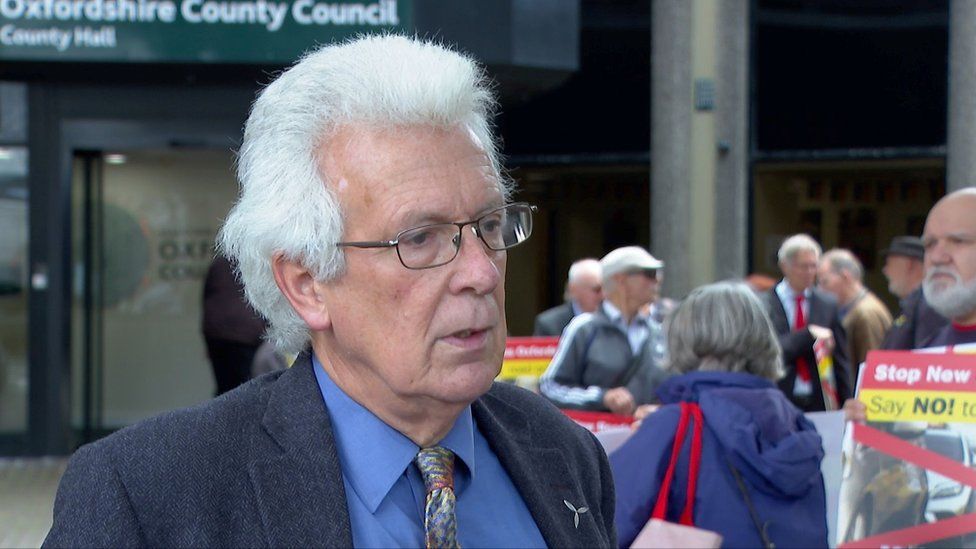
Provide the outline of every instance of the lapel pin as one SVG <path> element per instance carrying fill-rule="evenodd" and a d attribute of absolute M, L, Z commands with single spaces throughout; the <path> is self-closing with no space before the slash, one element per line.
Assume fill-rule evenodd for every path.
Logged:
<path fill-rule="evenodd" d="M 580 517 L 580 513 L 581 514 L 588 512 L 588 507 L 583 507 L 577 508 L 572 504 L 566 500 L 563 500 L 563 502 L 574 514 L 574 525 L 576 529 L 578 529 Z"/>

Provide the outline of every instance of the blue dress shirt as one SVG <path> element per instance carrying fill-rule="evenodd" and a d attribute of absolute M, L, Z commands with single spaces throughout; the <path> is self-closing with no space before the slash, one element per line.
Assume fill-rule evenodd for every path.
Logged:
<path fill-rule="evenodd" d="M 355 547 L 424 547 L 424 509 L 426 492 L 420 472 L 413 461 L 420 448 L 404 435 L 386 424 L 343 392 L 325 372 L 317 358 L 313 356 L 314 371 L 331 420 L 342 470 L 353 540 Z M 455 475 L 456 511 L 459 541 L 462 547 L 545 547 L 545 543 L 524 501 L 504 468 L 476 426 L 469 405 L 463 411 L 448 434 L 438 444 L 456 453 Z"/>

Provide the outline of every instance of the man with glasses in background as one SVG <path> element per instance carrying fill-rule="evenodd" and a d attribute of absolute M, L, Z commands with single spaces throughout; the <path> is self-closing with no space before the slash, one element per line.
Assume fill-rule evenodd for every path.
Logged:
<path fill-rule="evenodd" d="M 837 301 L 833 296 L 814 287 L 822 248 L 813 238 L 805 234 L 796 234 L 785 239 L 778 251 L 779 266 L 784 277 L 773 289 L 763 295 L 764 304 L 780 343 L 786 375 L 779 381 L 779 387 L 796 406 L 805 411 L 824 411 L 828 406 L 839 405 L 852 394 L 846 334 L 840 320 Z M 825 397 L 819 373 L 815 345 L 832 354 L 835 394 Z"/>
<path fill-rule="evenodd" d="M 247 122 L 238 167 L 243 192 L 220 233 L 220 248 L 238 265 L 249 301 L 270 322 L 270 337 L 285 351 L 300 353 L 291 369 L 266 375 L 203 405 L 154 418 L 80 449 L 71 460 L 58 493 L 48 546 L 428 546 L 602 546 L 615 546 L 612 482 L 604 453 L 595 438 L 533 394 L 511 385 L 495 384 L 505 348 L 504 283 L 508 249 L 525 241 L 532 233 L 532 205 L 509 202 L 512 189 L 503 176 L 489 122 L 494 103 L 482 70 L 470 59 L 441 46 L 397 36 L 371 36 L 313 51 L 262 91 Z"/>
<path fill-rule="evenodd" d="M 540 380 L 540 392 L 560 408 L 605 411 L 621 415 L 633 415 L 639 407 L 657 402 L 656 388 L 669 375 L 664 372 L 665 344 L 662 326 L 650 317 L 648 306 L 658 298 L 658 276 L 664 264 L 641 247 L 629 246 L 613 250 L 601 259 L 602 274 L 605 299 L 596 311 L 576 317 L 565 329 L 555 355 Z"/>

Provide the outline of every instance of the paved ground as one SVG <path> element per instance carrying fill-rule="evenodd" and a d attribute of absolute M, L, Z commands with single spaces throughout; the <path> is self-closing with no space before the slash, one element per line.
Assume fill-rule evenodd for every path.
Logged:
<path fill-rule="evenodd" d="M 51 525 L 53 501 L 57 485 L 66 465 L 66 458 L 0 458 L 0 549 L 39 547 Z"/>

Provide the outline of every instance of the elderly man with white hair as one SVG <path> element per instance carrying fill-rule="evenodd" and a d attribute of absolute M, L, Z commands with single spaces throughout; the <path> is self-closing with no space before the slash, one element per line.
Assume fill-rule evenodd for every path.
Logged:
<path fill-rule="evenodd" d="M 60 485 L 46 546 L 153 547 L 475 547 L 614 546 L 613 489 L 606 457 L 596 439 L 530 391 L 493 382 L 500 370 L 506 336 L 504 284 L 508 250 L 531 236 L 533 206 L 509 201 L 512 189 L 503 176 L 489 122 L 494 102 L 482 70 L 469 58 L 440 45 L 392 35 L 359 38 L 313 51 L 262 91 L 246 124 L 239 165 L 242 193 L 221 232 L 221 249 L 238 264 L 249 301 L 270 321 L 270 335 L 282 349 L 300 354 L 290 369 L 262 376 L 206 404 L 153 418 L 80 449 L 71 460 Z"/>
<path fill-rule="evenodd" d="M 778 252 L 779 265 L 784 277 L 774 288 L 763 296 L 764 304 L 779 338 L 786 374 L 779 382 L 779 386 L 795 405 L 805 411 L 821 411 L 827 408 L 814 350 L 815 345 L 823 345 L 832 355 L 837 404 L 842 402 L 852 394 L 847 353 L 846 335 L 839 319 L 837 302 L 834 297 L 814 287 L 821 251 L 820 245 L 807 234 L 798 234 L 785 239 Z"/>
<path fill-rule="evenodd" d="M 976 342 L 976 187 L 969 187 L 954 192 L 944 197 L 930 210 L 922 236 L 925 249 L 924 263 L 926 272 L 923 287 L 925 298 L 931 307 L 952 322 L 927 341 L 924 346 L 945 346 Z"/>
<path fill-rule="evenodd" d="M 533 336 L 560 336 L 565 328 L 574 317 L 582 313 L 594 312 L 600 304 L 603 298 L 601 282 L 601 268 L 598 260 L 591 258 L 586 258 L 574 262 L 569 268 L 565 294 L 566 302 L 543 312 L 536 316 Z"/>
<path fill-rule="evenodd" d="M 596 311 L 576 317 L 566 328 L 553 358 L 540 380 L 540 392 L 560 408 L 603 411 L 624 415 L 634 414 L 639 406 L 652 404 L 658 400 L 655 390 L 668 375 L 664 370 L 665 344 L 662 326 L 651 318 L 648 307 L 658 296 L 659 271 L 665 265 L 639 246 L 628 246 L 613 250 L 601 259 L 605 299 Z"/>

